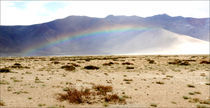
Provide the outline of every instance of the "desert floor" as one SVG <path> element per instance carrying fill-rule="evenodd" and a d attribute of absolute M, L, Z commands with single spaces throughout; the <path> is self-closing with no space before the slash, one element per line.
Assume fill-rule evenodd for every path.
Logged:
<path fill-rule="evenodd" d="M 51 108 L 86 107 L 185 107 L 206 107 L 210 108 L 210 64 L 208 55 L 171 55 L 167 56 L 159 55 L 150 55 L 146 56 L 84 56 L 62 57 L 0 57 L 0 107 L 47 107 Z M 65 94 L 69 90 L 74 88 L 79 91 L 85 89 L 85 88 L 96 93 L 95 95 L 89 93 L 90 96 L 85 101 L 84 99 L 76 103 L 65 100 L 61 101 L 58 94 Z M 98 95 L 101 89 L 98 91 L 93 87 L 99 85 L 113 88 L 109 91 L 102 95 Z M 118 98 L 108 100 L 104 99 L 109 95 L 116 94 Z M 84 67 L 89 66 L 89 69 Z"/>

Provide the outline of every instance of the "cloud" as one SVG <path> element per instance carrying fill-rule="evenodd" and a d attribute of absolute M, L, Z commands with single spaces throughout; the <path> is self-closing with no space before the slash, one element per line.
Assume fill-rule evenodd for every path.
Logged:
<path fill-rule="evenodd" d="M 134 15 L 144 17 L 165 13 L 173 16 L 196 17 L 196 18 L 209 17 L 209 1 L 20 1 L 1 1 L 1 25 L 27 25 L 41 23 L 46 22 L 60 18 L 63 18 L 72 15 L 81 15 L 93 17 L 105 17 L 110 14 L 115 15 Z"/>

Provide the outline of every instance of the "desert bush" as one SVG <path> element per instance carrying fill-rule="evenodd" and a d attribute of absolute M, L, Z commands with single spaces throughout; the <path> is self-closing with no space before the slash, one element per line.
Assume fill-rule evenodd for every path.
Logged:
<path fill-rule="evenodd" d="M 108 92 L 112 92 L 113 90 L 112 86 L 108 86 L 100 85 L 94 85 L 92 88 L 96 90 L 96 92 L 97 90 L 99 94 L 103 94 L 104 95 Z"/>
<path fill-rule="evenodd" d="M 129 62 L 126 62 L 122 63 L 122 65 L 134 65 L 134 64 Z"/>
<path fill-rule="evenodd" d="M 126 69 L 134 69 L 134 67 L 127 66 Z"/>
<path fill-rule="evenodd" d="M 59 64 L 61 62 L 55 61 L 51 63 L 55 64 Z"/>
<path fill-rule="evenodd" d="M 201 63 L 199 64 L 210 64 L 210 61 L 204 60 L 203 60 L 199 62 Z"/>
<path fill-rule="evenodd" d="M 168 64 L 178 65 L 182 65 L 186 66 L 191 64 L 188 62 L 188 61 L 176 59 L 177 60 L 171 61 L 173 62 L 168 62 Z"/>
<path fill-rule="evenodd" d="M 0 71 L 0 73 L 6 73 L 11 72 L 9 68 L 1 68 Z"/>
<path fill-rule="evenodd" d="M 61 68 L 66 70 L 67 71 L 72 71 L 76 69 L 74 66 L 64 65 L 66 66 L 62 66 Z"/>
<path fill-rule="evenodd" d="M 0 106 L 5 106 L 5 104 L 1 99 L 0 102 Z"/>
<path fill-rule="evenodd" d="M 99 67 L 91 65 L 87 66 L 85 66 L 84 69 L 93 70 L 98 70 L 99 68 Z"/>
<path fill-rule="evenodd" d="M 108 62 L 110 63 L 105 63 L 102 65 L 106 66 L 110 66 L 114 64 L 113 62 Z"/>
<path fill-rule="evenodd" d="M 123 79 L 123 81 L 133 81 L 133 79 Z"/>
<path fill-rule="evenodd" d="M 147 59 L 147 61 L 151 64 L 155 64 L 155 61 L 150 59 Z"/>
<path fill-rule="evenodd" d="M 80 90 L 80 91 L 74 88 L 71 88 L 65 91 L 68 93 L 64 94 L 57 94 L 59 95 L 58 100 L 62 101 L 67 100 L 68 100 L 69 103 L 73 103 L 78 104 L 82 103 L 87 102 L 90 97 L 91 92 L 86 90 L 82 91 L 84 90 Z"/>
<path fill-rule="evenodd" d="M 75 67 L 79 67 L 81 66 L 75 63 L 67 63 Z"/>
<path fill-rule="evenodd" d="M 164 82 L 158 81 L 157 80 L 156 84 L 164 84 Z"/>
<path fill-rule="evenodd" d="M 195 86 L 190 84 L 186 85 L 190 88 L 195 88 Z"/>
<path fill-rule="evenodd" d="M 21 64 L 20 63 L 17 63 L 13 64 L 14 65 L 10 67 L 12 68 L 22 68 Z"/>
<path fill-rule="evenodd" d="M 104 98 L 105 102 L 109 102 L 120 103 L 124 103 L 125 101 L 125 99 L 121 97 L 121 98 L 116 94 L 110 94 L 112 95 L 108 95 Z"/>

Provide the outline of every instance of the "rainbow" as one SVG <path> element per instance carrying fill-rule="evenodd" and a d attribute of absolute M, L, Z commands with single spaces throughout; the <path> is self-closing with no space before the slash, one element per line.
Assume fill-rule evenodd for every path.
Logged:
<path fill-rule="evenodd" d="M 101 28 L 95 29 L 86 30 L 82 32 L 78 32 L 70 34 L 68 34 L 59 36 L 58 35 L 59 39 L 53 39 L 48 42 L 42 43 L 37 45 L 31 46 L 23 51 L 23 55 L 27 56 L 37 52 L 38 51 L 47 47 L 53 46 L 58 44 L 63 43 L 67 41 L 77 39 L 91 37 L 104 35 L 114 33 L 120 33 L 132 31 L 143 31 L 153 29 L 155 28 L 142 27 L 136 26 L 131 25 L 133 26 L 128 25 L 124 26 L 120 25 L 122 26 L 109 26 Z"/>

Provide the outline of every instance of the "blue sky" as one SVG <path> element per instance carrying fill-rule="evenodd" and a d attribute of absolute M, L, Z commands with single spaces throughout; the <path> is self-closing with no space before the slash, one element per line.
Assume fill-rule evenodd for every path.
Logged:
<path fill-rule="evenodd" d="M 1 1 L 1 25 L 27 25 L 40 23 L 47 22 L 52 20 L 66 17 L 72 15 L 81 15 L 93 17 L 99 17 L 101 18 L 111 14 L 114 15 L 128 15 L 126 16 L 134 15 L 144 17 L 156 15 L 165 13 L 174 16 L 194 17 L 197 18 L 209 17 L 209 1 Z"/>

